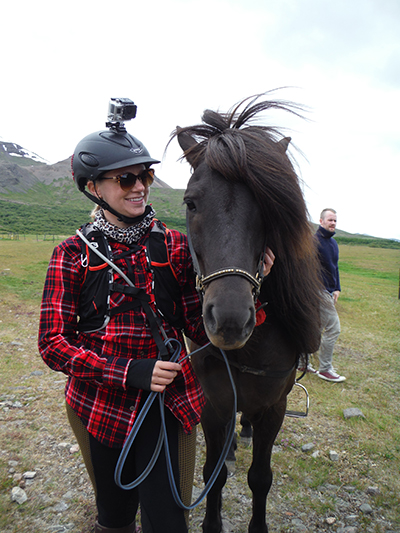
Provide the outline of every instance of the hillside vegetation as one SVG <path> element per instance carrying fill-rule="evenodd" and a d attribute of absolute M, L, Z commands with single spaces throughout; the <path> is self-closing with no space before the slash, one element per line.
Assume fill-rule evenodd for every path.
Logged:
<path fill-rule="evenodd" d="M 86 222 L 90 221 L 90 213 L 93 208 L 93 203 L 77 190 L 69 177 L 54 180 L 51 184 L 37 183 L 27 192 L 12 192 L 0 194 L 0 238 L 6 238 L 10 235 L 19 238 L 24 235 L 72 235 L 76 229 Z M 184 190 L 180 189 L 160 188 L 152 187 L 150 199 L 159 219 L 163 221 L 168 227 L 186 232 L 185 213 L 183 198 Z M 362 235 L 353 235 L 338 229 L 336 237 L 337 243 L 383 248 L 400 249 L 400 242 L 389 239 L 383 239 Z"/>
<path fill-rule="evenodd" d="M 81 193 L 77 189 L 71 182 L 71 178 L 61 178 L 48 185 L 44 183 L 37 183 L 26 193 L 22 192 L 16 193 L 0 194 L 0 236 L 6 237 L 7 234 L 24 234 L 69 235 L 73 234 L 77 228 L 86 222 L 90 221 L 90 213 L 95 205 Z M 150 200 L 159 218 L 170 227 L 181 231 L 185 231 L 185 211 L 183 205 L 183 190 L 153 187 L 151 191 Z"/>
<path fill-rule="evenodd" d="M 45 238 L 51 237 L 55 241 L 59 235 L 70 235 L 75 233 L 75 229 L 91 219 L 89 215 L 94 205 L 76 189 L 71 178 L 71 164 L 70 157 L 51 165 L 47 164 L 37 155 L 32 153 L 15 143 L 3 142 L 0 146 L 0 239 L 19 239 L 26 235 L 41 235 Z M 159 218 L 171 228 L 185 231 L 185 214 L 182 206 L 183 190 L 174 190 L 156 176 L 151 192 L 151 200 Z M 357 234 L 353 235 L 341 230 L 337 230 L 336 238 L 339 243 L 372 247 L 400 249 L 400 242 L 389 239 L 383 239 Z M 315 230 L 317 225 L 313 224 Z"/>

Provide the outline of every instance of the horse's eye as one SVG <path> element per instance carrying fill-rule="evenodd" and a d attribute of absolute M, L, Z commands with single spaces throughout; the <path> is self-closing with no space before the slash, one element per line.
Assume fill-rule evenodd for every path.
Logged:
<path fill-rule="evenodd" d="M 196 206 L 194 202 L 189 199 L 188 199 L 186 200 L 185 201 L 186 205 L 189 211 L 194 211 L 196 210 Z"/>

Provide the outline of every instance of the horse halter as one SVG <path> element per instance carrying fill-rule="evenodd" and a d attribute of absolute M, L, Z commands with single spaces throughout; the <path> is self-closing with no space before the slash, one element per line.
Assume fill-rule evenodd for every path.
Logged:
<path fill-rule="evenodd" d="M 206 285 L 215 279 L 231 275 L 237 275 L 243 277 L 249 281 L 253 286 L 253 292 L 255 299 L 258 297 L 260 290 L 262 281 L 262 277 L 259 270 L 254 277 L 246 271 L 242 269 L 235 267 L 230 267 L 228 268 L 220 269 L 206 276 L 197 273 L 196 277 L 196 289 L 204 295 Z M 192 263 L 195 263 L 194 259 Z M 198 270 L 195 268 L 196 272 Z"/>
<path fill-rule="evenodd" d="M 260 292 L 263 279 L 263 265 L 264 251 L 261 253 L 258 270 L 254 276 L 242 269 L 235 267 L 229 267 L 217 270 L 206 276 L 202 275 L 197 257 L 192 243 L 188 221 L 188 215 L 186 215 L 186 222 L 188 243 L 193 262 L 193 266 L 196 274 L 196 288 L 202 298 L 204 297 L 206 286 L 214 280 L 223 277 L 233 275 L 240 276 L 248 280 L 253 287 L 253 296 L 255 303 Z"/>

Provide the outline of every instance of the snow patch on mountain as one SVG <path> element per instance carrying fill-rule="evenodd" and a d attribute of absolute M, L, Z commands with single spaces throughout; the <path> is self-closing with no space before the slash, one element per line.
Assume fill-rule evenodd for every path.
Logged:
<path fill-rule="evenodd" d="M 19 145 L 11 141 L 8 141 L 0 137 L 0 151 L 2 151 L 6 154 L 12 157 L 19 158 L 23 158 L 30 159 L 37 162 L 48 164 L 49 162 L 35 153 L 22 147 Z"/>

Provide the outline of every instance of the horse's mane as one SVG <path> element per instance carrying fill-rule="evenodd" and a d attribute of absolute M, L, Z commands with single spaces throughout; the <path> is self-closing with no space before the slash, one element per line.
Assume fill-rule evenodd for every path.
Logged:
<path fill-rule="evenodd" d="M 227 113 L 205 110 L 200 125 L 177 129 L 174 135 L 184 133 L 196 139 L 198 143 L 184 153 L 194 167 L 203 162 L 224 176 L 227 180 L 244 182 L 252 191 L 260 207 L 265 224 L 267 243 L 276 256 L 275 264 L 262 287 L 261 298 L 268 301 L 274 313 L 294 342 L 299 352 L 311 352 L 317 349 L 319 341 L 319 309 L 321 288 L 317 255 L 307 209 L 298 177 L 286 152 L 290 139 L 283 136 L 275 127 L 252 124 L 256 115 L 268 109 L 280 109 L 300 116 L 301 106 L 290 102 L 274 101 L 255 102 L 260 96 L 245 99 Z"/>

